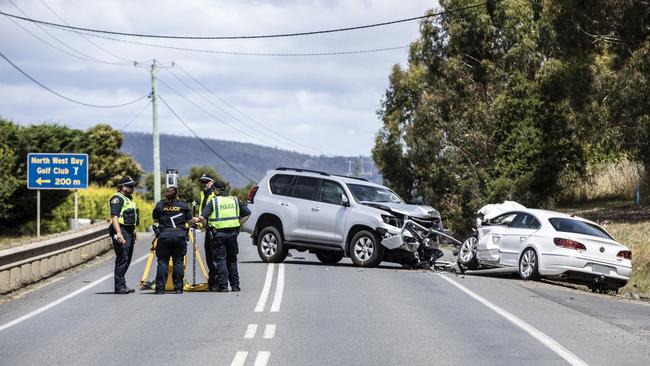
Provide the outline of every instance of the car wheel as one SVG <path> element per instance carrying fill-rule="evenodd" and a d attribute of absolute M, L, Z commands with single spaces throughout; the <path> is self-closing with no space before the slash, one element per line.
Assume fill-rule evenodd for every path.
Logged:
<path fill-rule="evenodd" d="M 283 245 L 282 238 L 278 229 L 272 226 L 269 226 L 262 229 L 259 234 L 257 244 L 258 254 L 262 261 L 269 263 L 280 263 L 287 257 L 288 249 Z"/>
<path fill-rule="evenodd" d="M 539 271 L 539 262 L 537 254 L 534 249 L 530 248 L 526 248 L 523 252 L 520 257 L 519 262 L 519 273 L 520 277 L 524 280 L 537 280 L 540 278 Z"/>
<path fill-rule="evenodd" d="M 316 253 L 316 256 L 321 263 L 326 264 L 335 264 L 341 261 L 344 255 L 343 252 L 333 251 L 322 251 Z"/>
<path fill-rule="evenodd" d="M 473 270 L 478 269 L 479 265 L 477 257 L 477 250 L 478 238 L 475 236 L 470 236 L 464 240 L 459 250 L 458 257 L 458 263 L 466 269 Z"/>
<path fill-rule="evenodd" d="M 350 257 L 355 265 L 361 267 L 375 267 L 380 263 L 383 258 L 383 247 L 378 242 L 377 238 L 370 231 L 363 230 L 356 233 L 353 237 L 350 244 Z"/>

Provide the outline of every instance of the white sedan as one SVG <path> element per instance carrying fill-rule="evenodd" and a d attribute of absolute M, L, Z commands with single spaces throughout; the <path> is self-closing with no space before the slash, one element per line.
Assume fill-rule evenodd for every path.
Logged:
<path fill-rule="evenodd" d="M 476 269 L 480 267 L 517 267 L 520 277 L 525 280 L 539 279 L 540 276 L 561 278 L 568 281 L 588 284 L 592 290 L 603 289 L 617 289 L 626 285 L 632 273 L 631 252 L 626 246 L 618 242 L 600 226 L 588 220 L 558 212 L 536 209 L 522 208 L 502 213 L 495 217 L 478 221 L 476 233 L 465 240 L 460 247 L 458 260 L 460 265 L 467 269 Z"/>

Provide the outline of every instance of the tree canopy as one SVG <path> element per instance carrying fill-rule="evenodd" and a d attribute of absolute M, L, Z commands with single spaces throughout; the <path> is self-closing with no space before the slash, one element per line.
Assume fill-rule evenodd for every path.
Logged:
<path fill-rule="evenodd" d="M 551 206 L 562 186 L 582 177 L 588 164 L 624 156 L 649 164 L 650 107 L 648 77 L 650 73 L 650 3 L 630 0 L 506 0 L 490 2 L 485 6 L 429 18 L 421 23 L 419 39 L 411 44 L 407 67 L 394 65 L 378 115 L 384 124 L 377 134 L 373 157 L 388 184 L 405 197 L 420 197 L 438 207 L 459 232 L 468 231 L 478 206 L 511 198 L 530 206 Z M 475 4 L 474 0 L 440 0 L 440 6 L 447 11 Z"/>

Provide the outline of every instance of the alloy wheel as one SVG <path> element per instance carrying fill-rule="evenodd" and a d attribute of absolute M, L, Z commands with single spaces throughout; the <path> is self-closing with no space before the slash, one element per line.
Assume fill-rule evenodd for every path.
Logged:
<path fill-rule="evenodd" d="M 370 259 L 374 251 L 374 244 L 370 238 L 364 236 L 358 239 L 355 244 L 354 249 L 355 254 L 360 261 L 366 261 Z"/>
<path fill-rule="evenodd" d="M 520 261 L 520 272 L 524 278 L 528 278 L 531 276 L 536 267 L 536 253 L 532 250 L 527 250 L 523 255 Z"/>
<path fill-rule="evenodd" d="M 274 255 L 276 253 L 277 249 L 277 240 L 276 236 L 271 233 L 267 233 L 267 234 L 263 236 L 261 243 L 263 253 L 267 256 L 270 257 Z"/>

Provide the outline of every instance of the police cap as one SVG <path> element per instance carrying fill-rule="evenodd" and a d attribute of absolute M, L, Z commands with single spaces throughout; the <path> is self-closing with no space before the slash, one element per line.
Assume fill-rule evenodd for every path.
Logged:
<path fill-rule="evenodd" d="M 224 182 L 220 181 L 215 181 L 213 185 L 213 187 L 222 191 L 225 191 L 226 189 L 226 184 Z"/>
<path fill-rule="evenodd" d="M 118 187 L 122 186 L 133 187 L 135 186 L 135 181 L 129 176 L 124 176 L 118 183 Z"/>
<path fill-rule="evenodd" d="M 207 182 L 214 181 L 213 177 L 211 175 L 207 174 L 204 174 L 198 179 L 202 182 Z"/>

